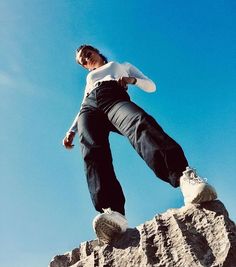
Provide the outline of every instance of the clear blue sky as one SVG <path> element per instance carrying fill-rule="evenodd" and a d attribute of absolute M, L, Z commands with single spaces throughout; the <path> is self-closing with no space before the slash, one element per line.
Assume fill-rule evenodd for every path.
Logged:
<path fill-rule="evenodd" d="M 134 87 L 130 88 L 129 92 L 133 100 L 156 118 L 165 131 L 181 144 L 191 165 L 217 189 L 219 197 L 226 206 L 232 219 L 236 220 L 235 198 L 236 148 L 235 138 L 236 132 L 235 118 L 236 58 L 236 32 L 235 1 L 211 0 L 188 1 L 179 0 L 156 1 L 60 0 L 1 0 L 0 5 L 0 76 L 1 150 L 0 205 L 1 209 L 0 228 L 0 265 L 4 267 L 45 267 L 54 255 L 63 253 L 76 247 L 83 241 L 95 238 L 91 224 L 93 217 L 97 214 L 92 205 L 87 188 L 77 137 L 73 151 L 68 151 L 63 148 L 61 141 L 79 109 L 87 72 L 74 63 L 75 50 L 80 44 L 89 43 L 97 47 L 111 60 L 131 62 L 158 84 L 157 92 L 149 94 Z M 130 226 L 133 227 L 170 208 L 178 208 L 184 204 L 180 191 L 159 180 L 139 157 L 124 137 L 112 133 L 111 140 L 115 169 L 126 195 L 126 211 Z"/>

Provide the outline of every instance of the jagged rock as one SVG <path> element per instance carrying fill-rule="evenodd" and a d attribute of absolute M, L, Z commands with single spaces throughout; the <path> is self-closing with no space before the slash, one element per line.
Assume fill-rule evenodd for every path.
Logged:
<path fill-rule="evenodd" d="M 172 267 L 215 267 L 219 266 L 226 267 L 236 267 L 236 225 L 228 218 L 228 213 L 224 206 L 220 201 L 205 202 L 200 205 L 191 205 L 185 206 L 179 209 L 171 209 L 164 213 L 155 216 L 152 220 L 148 221 L 134 229 L 129 229 L 111 244 L 99 247 L 97 240 L 88 241 L 83 243 L 77 248 L 63 255 L 54 257 L 49 266 L 54 267 L 91 267 L 95 266 L 104 267 L 149 267 L 153 266 Z"/>

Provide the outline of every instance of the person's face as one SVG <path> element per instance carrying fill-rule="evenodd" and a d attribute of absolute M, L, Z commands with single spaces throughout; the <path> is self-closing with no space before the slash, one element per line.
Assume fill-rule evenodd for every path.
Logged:
<path fill-rule="evenodd" d="M 81 64 L 83 67 L 89 70 L 93 70 L 94 68 L 98 67 L 99 64 L 103 61 L 100 55 L 95 51 L 85 47 L 82 49 L 77 53 L 76 54 L 76 59 L 77 63 Z"/>

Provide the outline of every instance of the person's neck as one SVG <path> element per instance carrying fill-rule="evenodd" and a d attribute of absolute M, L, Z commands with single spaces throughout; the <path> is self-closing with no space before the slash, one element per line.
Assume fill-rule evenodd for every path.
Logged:
<path fill-rule="evenodd" d="M 102 62 L 98 62 L 94 67 L 93 70 L 94 70 L 106 64 L 104 61 L 100 61 Z"/>

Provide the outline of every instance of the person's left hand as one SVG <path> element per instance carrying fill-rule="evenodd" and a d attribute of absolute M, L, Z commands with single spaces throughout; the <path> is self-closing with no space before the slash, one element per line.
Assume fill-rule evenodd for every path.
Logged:
<path fill-rule="evenodd" d="M 127 84 L 135 84 L 136 82 L 136 78 L 134 77 L 121 77 L 118 81 L 118 84 L 119 82 L 120 86 L 125 87 L 127 87 Z"/>
<path fill-rule="evenodd" d="M 67 149 L 71 149 L 75 146 L 71 143 L 73 143 L 73 140 L 75 136 L 75 132 L 71 131 L 69 132 L 67 132 L 65 137 L 64 138 L 62 142 L 63 146 Z"/>

